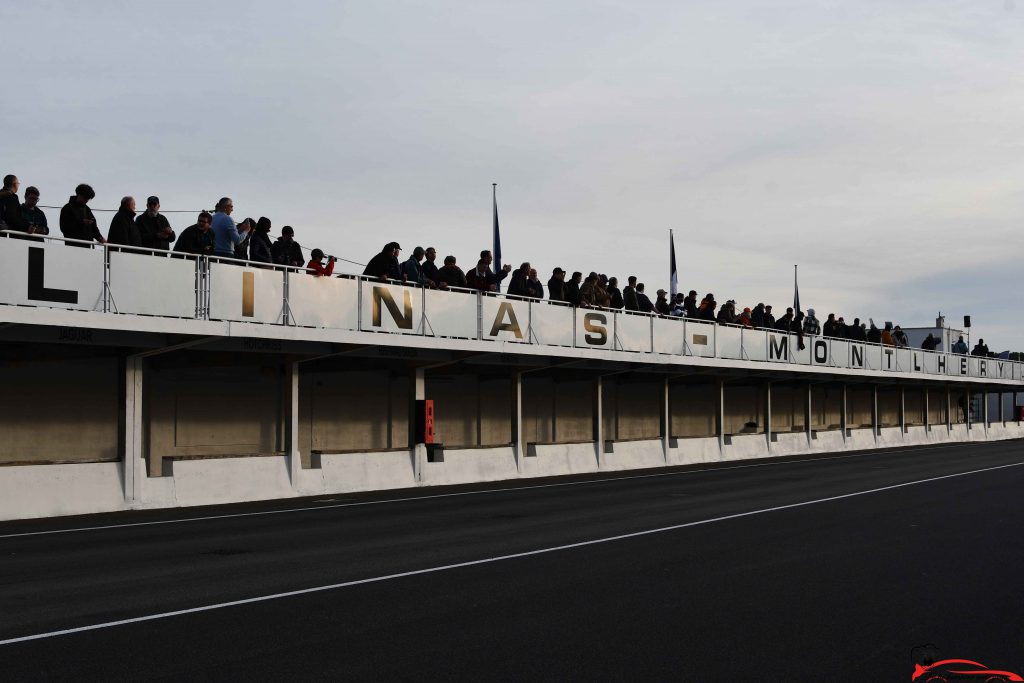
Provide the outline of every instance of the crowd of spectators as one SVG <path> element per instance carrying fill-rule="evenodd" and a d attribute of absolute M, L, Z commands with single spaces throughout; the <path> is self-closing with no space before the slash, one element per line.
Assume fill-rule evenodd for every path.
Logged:
<path fill-rule="evenodd" d="M 446 256 L 438 268 L 436 248 L 415 246 L 409 259 L 401 260 L 402 246 L 391 241 L 367 263 L 362 275 L 437 289 L 457 288 L 497 293 L 508 278 L 507 295 L 556 301 L 577 307 L 615 309 L 738 326 L 750 329 L 769 329 L 796 334 L 801 349 L 805 334 L 902 347 L 910 346 L 902 327 L 887 322 L 879 329 L 871 318 L 866 324 L 857 317 L 850 323 L 830 312 L 822 324 L 812 307 L 805 312 L 788 308 L 776 319 L 772 305 L 761 302 L 739 310 L 735 300 L 730 299 L 720 306 L 712 292 L 699 299 L 695 290 L 669 298 L 667 290 L 657 289 L 653 303 L 636 276 L 629 276 L 620 290 L 618 279 L 594 272 L 575 271 L 570 275 L 560 267 L 554 268 L 545 288 L 532 264 L 524 261 L 516 270 L 509 265 L 495 270 L 491 251 L 482 250 L 474 268 L 465 273 L 453 255 Z M 60 229 L 65 238 L 153 250 L 172 250 L 181 253 L 222 257 L 261 263 L 304 268 L 313 276 L 332 276 L 337 258 L 314 248 L 307 263 L 292 226 L 284 226 L 279 237 L 272 243 L 270 218 L 247 218 L 237 225 L 231 217 L 234 202 L 228 197 L 220 198 L 213 213 L 201 211 L 196 222 L 177 235 L 161 211 L 158 196 L 148 196 L 145 212 L 138 213 L 134 197 L 125 196 L 111 221 L 105 238 L 88 203 L 96 196 L 91 186 L 81 183 L 60 212 Z M 38 188 L 26 187 L 24 203 L 18 203 L 19 179 L 7 174 L 0 192 L 0 228 L 35 235 L 49 235 L 46 216 L 38 207 L 40 195 Z M 929 333 L 920 348 L 934 351 L 942 341 Z M 978 357 L 992 355 L 981 339 L 970 353 Z M 962 335 L 950 350 L 954 353 L 968 354 Z"/>

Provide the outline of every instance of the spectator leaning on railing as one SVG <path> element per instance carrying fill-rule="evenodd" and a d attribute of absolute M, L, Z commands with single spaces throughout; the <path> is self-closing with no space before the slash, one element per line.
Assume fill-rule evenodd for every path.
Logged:
<path fill-rule="evenodd" d="M 403 279 L 398 259 L 398 257 L 402 249 L 397 242 L 388 242 L 379 253 L 372 257 L 364 270 L 363 275 L 384 280 L 388 279 L 401 281 Z"/>
<path fill-rule="evenodd" d="M 281 230 L 281 235 L 274 243 L 271 250 L 274 263 L 285 266 L 297 267 L 301 267 L 305 261 L 303 256 L 301 247 L 298 242 L 294 240 L 294 229 L 290 225 L 285 225 Z"/>
<path fill-rule="evenodd" d="M 318 276 L 331 276 L 336 262 L 335 256 L 329 256 L 327 266 L 323 265 L 322 261 L 325 255 L 323 251 L 317 248 L 312 250 L 311 254 L 311 258 L 307 265 L 307 270 L 311 275 Z"/>
<path fill-rule="evenodd" d="M 455 287 L 465 289 L 469 287 L 465 273 L 462 270 L 457 264 L 456 256 L 450 255 L 445 257 L 443 267 L 439 269 L 439 278 L 449 287 Z"/>
<path fill-rule="evenodd" d="M 174 252 L 209 256 L 214 253 L 214 235 L 211 229 L 212 215 L 205 211 L 198 214 L 197 223 L 185 229 L 177 240 L 174 247 Z"/>

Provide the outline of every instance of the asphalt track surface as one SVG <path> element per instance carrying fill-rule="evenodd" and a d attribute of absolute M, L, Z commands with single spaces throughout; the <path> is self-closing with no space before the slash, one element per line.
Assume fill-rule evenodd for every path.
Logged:
<path fill-rule="evenodd" d="M 204 508 L 150 511 L 0 524 L 0 680 L 612 680 L 905 681 L 910 679 L 912 647 L 934 643 L 942 654 L 1019 672 L 1024 668 L 1024 514 L 1019 500 L 1024 483 L 1024 443 L 1013 441 L 661 470 Z"/>

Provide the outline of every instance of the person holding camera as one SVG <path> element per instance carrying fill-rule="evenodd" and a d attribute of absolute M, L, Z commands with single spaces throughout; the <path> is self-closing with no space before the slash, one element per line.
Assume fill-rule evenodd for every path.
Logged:
<path fill-rule="evenodd" d="M 316 248 L 311 253 L 311 259 L 307 265 L 307 271 L 314 276 L 331 276 L 337 259 L 332 255 L 327 256 L 328 262 L 325 267 L 322 262 L 325 256 L 323 250 Z"/>

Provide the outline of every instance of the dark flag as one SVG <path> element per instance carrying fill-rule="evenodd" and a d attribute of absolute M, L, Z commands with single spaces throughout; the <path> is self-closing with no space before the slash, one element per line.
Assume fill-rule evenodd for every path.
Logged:
<path fill-rule="evenodd" d="M 794 302 L 793 306 L 794 310 L 794 316 L 801 312 L 800 306 L 799 293 L 797 279 L 797 267 L 798 266 L 794 265 Z"/>
<path fill-rule="evenodd" d="M 493 183 L 493 267 L 496 274 L 500 273 L 502 268 L 501 255 L 501 249 L 498 212 L 496 200 L 496 183 Z"/>
<path fill-rule="evenodd" d="M 673 301 L 678 291 L 678 279 L 676 259 L 674 244 L 674 238 L 672 230 L 670 230 L 670 288 Z"/>

